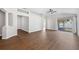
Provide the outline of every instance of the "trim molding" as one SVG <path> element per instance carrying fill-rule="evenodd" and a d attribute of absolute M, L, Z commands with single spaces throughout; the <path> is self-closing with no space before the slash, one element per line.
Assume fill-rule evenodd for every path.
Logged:
<path fill-rule="evenodd" d="M 45 29 L 48 30 L 52 31 L 56 31 L 58 30 L 49 29 Z"/>

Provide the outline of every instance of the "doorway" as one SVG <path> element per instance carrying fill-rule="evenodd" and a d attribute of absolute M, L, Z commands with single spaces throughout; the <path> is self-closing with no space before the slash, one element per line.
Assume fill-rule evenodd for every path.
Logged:
<path fill-rule="evenodd" d="M 58 19 L 58 30 L 68 32 L 70 32 L 77 35 L 77 17 L 75 16 L 71 16 L 73 17 L 69 17 L 64 19 L 62 18 L 63 19 Z"/>
<path fill-rule="evenodd" d="M 29 26 L 28 28 L 29 24 L 29 17 L 28 16 L 24 16 L 18 15 L 17 18 L 17 28 L 18 32 L 20 30 L 27 32 L 29 31 Z"/>
<path fill-rule="evenodd" d="M 69 32 L 73 32 L 73 27 L 72 29 L 73 24 L 73 20 L 71 19 L 61 19 L 59 20 L 58 21 L 58 30 L 63 31 Z"/>

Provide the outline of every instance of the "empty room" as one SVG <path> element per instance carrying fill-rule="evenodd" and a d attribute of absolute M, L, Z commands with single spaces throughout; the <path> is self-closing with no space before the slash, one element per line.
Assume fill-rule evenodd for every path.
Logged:
<path fill-rule="evenodd" d="M 0 50 L 78 50 L 79 48 L 79 9 L 77 8 L 0 8 Z"/>

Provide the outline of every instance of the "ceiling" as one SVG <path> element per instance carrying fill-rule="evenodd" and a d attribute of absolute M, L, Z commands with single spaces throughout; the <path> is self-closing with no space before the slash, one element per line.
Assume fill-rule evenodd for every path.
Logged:
<path fill-rule="evenodd" d="M 79 9 L 77 8 L 28 8 L 30 11 L 35 13 L 44 15 L 49 16 L 55 17 L 55 16 L 60 18 L 65 17 L 69 17 L 77 14 Z M 57 12 L 51 15 L 47 13 L 49 10 L 49 9 L 53 9 L 53 10 Z"/>
<path fill-rule="evenodd" d="M 77 13 L 77 8 L 27 8 L 31 11 L 39 14 L 46 14 L 49 10 L 50 9 L 54 9 L 52 10 L 56 11 L 57 14 L 67 13 L 66 14 L 68 13 L 75 14 Z"/>

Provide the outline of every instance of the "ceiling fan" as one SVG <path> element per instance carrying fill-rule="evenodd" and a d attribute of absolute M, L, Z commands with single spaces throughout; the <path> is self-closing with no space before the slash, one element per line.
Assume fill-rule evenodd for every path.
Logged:
<path fill-rule="evenodd" d="M 57 11 L 52 10 L 54 9 L 49 9 L 48 13 L 53 14 Z"/>

